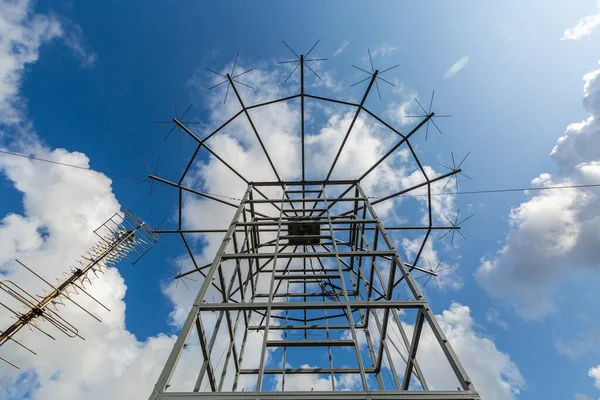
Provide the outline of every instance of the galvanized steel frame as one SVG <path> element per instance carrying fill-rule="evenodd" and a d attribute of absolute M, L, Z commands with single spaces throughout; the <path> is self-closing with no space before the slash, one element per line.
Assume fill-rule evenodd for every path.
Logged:
<path fill-rule="evenodd" d="M 407 134 L 403 134 L 365 108 L 364 104 L 377 76 L 375 71 L 359 104 L 304 93 L 304 61 L 300 55 L 301 94 L 250 106 L 245 105 L 231 75 L 226 75 L 242 109 L 203 140 L 176 118 L 172 121 L 199 144 L 177 183 L 153 175 L 149 178 L 179 189 L 179 217 L 177 229 L 156 231 L 162 234 L 180 235 L 195 268 L 177 277 L 199 272 L 204 280 L 150 398 L 157 399 L 200 398 L 240 398 L 265 399 L 328 398 L 377 399 L 399 398 L 432 399 L 479 399 L 478 395 L 425 300 L 411 272 L 436 274 L 417 265 L 432 230 L 461 229 L 457 226 L 434 226 L 431 204 L 432 184 L 460 173 L 460 168 L 435 178 L 428 176 L 408 140 L 435 115 L 431 112 Z M 248 110 L 296 98 L 301 99 L 302 181 L 281 180 Z M 306 180 L 304 141 L 304 98 L 355 106 L 356 112 L 324 180 Z M 401 139 L 357 180 L 335 180 L 330 178 L 361 110 L 373 117 Z M 245 115 L 276 177 L 276 181 L 251 182 L 211 149 L 206 142 L 241 114 Z M 370 202 L 359 183 L 404 144 L 416 161 L 424 179 L 422 183 Z M 248 185 L 239 205 L 184 185 L 184 180 L 202 147 Z M 426 186 L 428 202 L 428 224 L 424 226 L 398 226 L 384 227 L 373 208 L 375 204 L 392 199 Z M 191 193 L 237 209 L 228 229 L 185 230 L 182 226 L 183 192 Z M 458 391 L 430 390 L 417 360 L 419 342 L 425 323 L 429 327 L 457 380 Z M 187 392 L 169 392 L 170 381 L 195 329 L 202 357 L 195 385 Z M 313 374 L 330 375 L 332 392 L 273 392 L 263 387 L 266 375 L 281 375 L 281 387 L 285 387 L 285 377 L 293 374 Z M 291 247 L 284 229 L 298 216 L 316 221 L 329 233 L 320 236 L 321 243 Z M 329 366 L 321 368 L 286 368 L 287 348 L 298 347 L 327 347 Z M 426 235 L 412 265 L 403 261 L 388 234 L 387 230 L 423 230 Z M 224 237 L 212 263 L 202 266 L 197 263 L 185 235 L 223 233 Z M 264 332 L 258 368 L 243 368 L 249 332 Z M 331 347 L 347 346 L 355 348 L 357 367 L 334 366 Z M 336 374 L 357 374 L 363 389 L 341 393 L 335 389 Z M 226 350 L 225 366 L 219 370 L 213 363 L 213 349 L 222 328 L 229 339 Z M 411 341 L 398 314 L 402 310 L 418 310 Z M 283 368 L 268 368 L 268 348 L 283 348 Z M 257 375 L 254 391 L 238 391 L 239 378 L 244 375 Z M 315 289 L 314 282 L 338 280 L 337 290 L 329 291 Z M 202 313 L 217 313 L 216 321 L 209 334 L 202 319 Z M 395 299 L 400 284 L 404 284 L 413 297 L 404 301 Z M 392 356 L 394 349 L 404 361 L 404 372 L 398 371 Z M 260 276 L 268 277 L 270 287 L 266 293 L 260 292 Z M 391 326 L 400 333 L 402 340 L 393 340 L 388 333 Z M 342 339 L 331 331 L 346 329 L 350 337 Z M 214 288 L 221 298 L 217 302 L 206 295 Z M 315 339 L 313 331 L 326 331 L 326 339 Z M 358 331 L 365 333 L 366 347 L 359 345 Z M 269 339 L 270 331 L 281 332 L 280 339 Z M 302 286 L 300 292 L 289 292 L 290 284 Z M 383 370 L 391 371 L 392 379 L 383 380 Z M 326 267 L 326 257 L 334 260 L 335 268 Z M 289 339 L 291 332 L 300 333 L 303 339 Z M 311 317 L 315 309 L 324 312 L 322 317 Z M 232 382 L 225 382 L 233 368 L 234 376 Z M 291 313 L 300 310 L 304 317 L 293 317 Z M 406 356 L 397 347 L 405 346 Z M 281 291 L 282 283 L 286 283 L 286 292 Z M 343 208 L 343 204 L 352 204 L 352 208 Z M 261 319 L 257 324 L 253 319 L 253 315 Z M 346 323 L 339 323 L 339 318 L 346 318 Z M 301 263 L 291 267 L 293 260 Z M 319 264 L 315 270 L 312 259 Z"/>

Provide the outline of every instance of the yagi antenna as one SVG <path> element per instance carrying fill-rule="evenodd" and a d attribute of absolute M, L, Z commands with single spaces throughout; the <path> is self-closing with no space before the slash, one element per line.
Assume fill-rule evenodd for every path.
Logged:
<path fill-rule="evenodd" d="M 419 105 L 424 114 L 410 115 L 405 116 L 411 118 L 421 118 L 426 117 L 432 113 L 433 102 L 434 100 L 435 91 L 432 91 L 431 100 L 427 111 L 415 96 L 414 98 L 415 102 Z M 449 115 L 442 115 L 434 114 L 426 123 L 426 141 L 428 137 L 429 122 L 431 122 L 441 135 L 443 133 L 436 123 L 435 124 L 434 118 L 449 118 L 453 116 Z"/>
<path fill-rule="evenodd" d="M 125 209 L 116 213 L 93 232 L 100 238 L 78 261 L 79 266 L 62 273 L 62 278 L 57 278 L 55 286 L 22 262 L 16 259 L 18 264 L 45 283 L 49 288 L 43 289 L 43 295 L 33 295 L 17 284 L 9 280 L 0 281 L 0 289 L 18 302 L 25 310 L 20 312 L 1 302 L 0 305 L 9 311 L 17 321 L 0 333 L 0 347 L 10 341 L 15 343 L 32 353 L 37 354 L 32 350 L 13 338 L 24 327 L 37 331 L 54 340 L 54 336 L 39 326 L 41 322 L 46 322 L 68 337 L 78 337 L 83 339 L 76 327 L 60 316 L 58 306 L 72 303 L 100 323 L 100 319 L 74 300 L 73 296 L 83 293 L 105 309 L 111 311 L 85 290 L 86 284 L 91 285 L 92 274 L 96 277 L 125 258 L 133 265 L 158 241 L 158 234 L 129 210 Z M 17 365 L 1 357 L 3 361 L 18 369 Z"/>
<path fill-rule="evenodd" d="M 368 48 L 368 55 L 370 66 L 371 72 L 368 71 L 355 65 L 351 66 L 369 75 L 369 77 L 363 79 L 350 86 L 353 87 L 359 84 L 368 80 L 373 76 L 376 75 L 375 83 L 379 98 L 381 101 L 381 95 L 380 90 L 378 84 L 378 79 L 385 83 L 393 87 L 397 86 L 380 76 L 383 74 L 399 66 L 399 63 L 382 71 L 376 70 L 373 63 L 371 54 Z"/>

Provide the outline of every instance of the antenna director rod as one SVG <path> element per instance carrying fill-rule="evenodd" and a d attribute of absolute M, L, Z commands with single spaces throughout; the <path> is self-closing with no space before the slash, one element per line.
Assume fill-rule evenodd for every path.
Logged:
<path fill-rule="evenodd" d="M 54 289 L 27 312 L 19 317 L 18 320 L 0 334 L 0 347 L 10 339 L 12 335 L 19 331 L 20 329 L 34 319 L 43 315 L 45 309 L 50 302 L 62 295 L 91 316 L 100 322 L 99 319 L 69 297 L 65 292 L 69 285 L 75 285 L 78 279 L 82 277 L 101 261 L 109 254 L 115 250 L 122 256 L 122 252 L 119 249 L 123 243 L 133 237 L 135 230 L 123 236 L 105 250 L 97 258 L 90 260 L 89 264 L 82 269 L 77 269 L 61 284 L 57 287 L 54 286 L 34 271 L 18 260 L 16 260 L 18 263 L 51 287 Z"/>

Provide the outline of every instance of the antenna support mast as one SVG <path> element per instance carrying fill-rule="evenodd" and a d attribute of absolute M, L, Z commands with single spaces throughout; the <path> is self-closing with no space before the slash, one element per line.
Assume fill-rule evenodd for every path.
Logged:
<path fill-rule="evenodd" d="M 288 78 L 300 67 L 300 94 L 252 105 L 243 102 L 234 69 L 226 75 L 210 70 L 225 79 L 215 86 L 227 84 L 237 99 L 241 110 L 202 140 L 181 120 L 174 118 L 172 122 L 198 145 L 179 180 L 175 183 L 152 174 L 148 177 L 178 190 L 179 217 L 177 227 L 156 232 L 180 236 L 195 268 L 176 277 L 199 274 L 203 280 L 179 335 L 151 394 L 150 400 L 207 399 L 233 400 L 304 399 L 452 399 L 475 400 L 480 398 L 424 297 L 413 273 L 436 278 L 438 272 L 420 267 L 425 244 L 435 231 L 460 232 L 458 218 L 449 225 L 437 225 L 432 206 L 432 186 L 461 173 L 460 164 L 441 175 L 433 176 L 423 167 L 410 143 L 413 136 L 434 117 L 430 109 L 411 131 L 403 133 L 367 109 L 366 101 L 373 86 L 379 93 L 378 80 L 387 83 L 380 75 L 394 67 L 380 71 L 371 66 L 366 90 L 359 104 L 305 93 L 304 67 L 319 77 L 307 63 L 322 59 L 307 58 L 314 47 L 305 55 L 298 55 L 284 42 L 296 58 L 282 63 L 298 64 Z M 249 110 L 293 100 L 300 99 L 302 160 L 298 180 L 282 180 L 271 159 Z M 305 100 L 342 104 L 354 108 L 353 117 L 328 171 L 321 179 L 311 180 L 305 170 Z M 273 181 L 251 181 L 210 148 L 206 142 L 236 118 L 246 119 L 276 177 Z M 395 137 L 396 143 L 357 179 L 336 179 L 335 169 L 356 121 L 366 115 L 374 118 Z M 246 183 L 246 191 L 236 204 L 182 183 L 202 148 Z M 422 175 L 422 181 L 374 200 L 365 193 L 363 181 L 401 147 L 409 149 Z M 212 200 L 235 209 L 232 221 L 223 229 L 185 229 L 182 225 L 183 194 Z M 375 211 L 375 205 L 418 190 L 425 198 L 426 215 L 419 226 L 385 226 Z M 189 245 L 192 235 L 225 234 L 211 263 L 200 265 Z M 400 255 L 389 232 L 403 233 L 420 231 L 424 240 L 414 258 L 407 262 Z M 445 365 L 451 383 L 443 388 L 436 379 L 440 368 L 429 374 L 432 361 L 419 359 L 424 346 L 438 354 L 433 362 L 437 369 Z M 317 388 L 300 383 L 307 374 L 321 385 Z"/>

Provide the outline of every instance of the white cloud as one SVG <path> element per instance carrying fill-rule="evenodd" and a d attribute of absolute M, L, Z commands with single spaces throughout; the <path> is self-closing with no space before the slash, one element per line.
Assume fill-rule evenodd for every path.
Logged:
<path fill-rule="evenodd" d="M 576 400 L 594 400 L 594 399 L 586 395 L 579 393 L 575 393 L 574 398 Z"/>
<path fill-rule="evenodd" d="M 38 59 L 41 46 L 57 38 L 62 38 L 64 43 L 69 47 L 74 55 L 80 59 L 84 67 L 93 67 L 98 55 L 86 48 L 81 29 L 78 25 L 65 18 L 58 17 L 52 14 L 48 15 L 33 13 L 30 0 L 0 0 L 0 65 L 0 122 L 4 124 L 14 124 L 24 122 L 24 109 L 25 101 L 18 94 L 22 82 L 23 74 L 27 65 L 35 63 Z"/>
<path fill-rule="evenodd" d="M 513 306 L 519 315 L 525 319 L 540 319 L 557 310 L 561 302 L 560 295 L 562 278 L 582 267 L 597 272 L 600 252 L 596 242 L 600 236 L 600 207 L 596 191 L 581 189 L 571 189 L 529 193 L 529 199 L 510 211 L 509 218 L 511 229 L 502 248 L 494 257 L 485 257 L 475 274 L 478 282 L 494 297 L 505 301 Z M 590 115 L 585 121 L 569 125 L 564 136 L 559 138 L 550 156 L 557 163 L 557 173 L 553 175 L 545 173 L 531 181 L 533 185 L 544 186 L 598 183 L 600 163 L 600 69 L 584 75 L 584 107 Z"/>
<path fill-rule="evenodd" d="M 110 269 L 99 279 L 92 279 L 93 284 L 87 288 L 89 293 L 113 311 L 109 313 L 90 299 L 81 295 L 75 300 L 103 320 L 100 324 L 69 303 L 59 311 L 61 316 L 74 325 L 86 340 L 67 338 L 47 323 L 40 321 L 40 327 L 55 337 L 55 342 L 38 332 L 21 331 L 15 338 L 37 352 L 37 357 L 10 342 L 3 346 L 0 355 L 23 368 L 19 370 L 0 362 L 0 398 L 63 399 L 137 398 L 149 394 L 162 364 L 174 341 L 174 337 L 159 335 L 140 341 L 125 328 L 125 284 L 117 269 Z M 121 208 L 111 189 L 111 180 L 102 174 L 3 155 L 0 159 L 0 172 L 22 197 L 23 212 L 6 214 L 0 220 L 0 278 L 14 281 L 32 294 L 41 294 L 45 284 L 17 264 L 14 259 L 19 259 L 50 281 L 67 271 L 96 239 L 92 231 Z M 2 144 L 25 154 L 88 168 L 89 160 L 84 154 L 63 149 L 50 150 L 40 143 L 25 115 L 24 100 L 18 95 L 26 66 L 37 61 L 42 44 L 66 34 L 57 17 L 34 14 L 28 1 L 1 1 L 0 6 L 0 124 L 6 126 L 19 140 L 9 143 L 6 132 L 0 133 Z M 0 311 L 0 325 L 3 329 L 14 321 L 4 307 Z M 0 301 L 12 305 L 10 296 L 2 291 Z"/>
<path fill-rule="evenodd" d="M 393 46 L 387 45 L 382 45 L 382 46 L 373 50 L 371 50 L 371 56 L 373 57 L 382 56 L 382 57 L 390 55 L 396 52 L 397 48 Z M 364 59 L 368 62 L 368 57 Z"/>
<path fill-rule="evenodd" d="M 99 279 L 93 279 L 88 291 L 112 311 L 104 310 L 90 299 L 80 295 L 76 300 L 104 322 L 99 323 L 69 304 L 60 311 L 62 316 L 77 327 L 85 340 L 67 338 L 45 322 L 40 325 L 55 337 L 53 341 L 36 332 L 24 331 L 16 338 L 38 353 L 36 357 L 11 343 L 2 347 L 2 356 L 16 363 L 23 368 L 20 372 L 3 363 L 0 367 L 3 382 L 0 391 L 0 398 L 8 398 L 17 386 L 23 385 L 21 373 L 31 374 L 26 388 L 32 399 L 62 399 L 101 398 L 129 399 L 139 397 L 150 392 L 163 360 L 174 342 L 174 338 L 162 335 L 139 341 L 125 327 L 125 283 L 116 269 L 111 269 Z M 44 164 L 26 159 L 0 157 L 0 170 L 23 196 L 24 214 L 8 214 L 0 222 L 0 246 L 3 250 L 0 260 L 0 268 L 3 272 L 2 279 L 11 279 L 34 294 L 41 293 L 43 283 L 15 263 L 14 259 L 18 258 L 49 280 L 58 277 L 72 265 L 95 240 L 93 231 L 120 207 L 112 192 L 110 179 L 100 173 Z M 35 156 L 86 167 L 89 161 L 85 154 L 58 149 L 51 151 L 39 145 L 30 149 Z M 0 324 L 7 327 L 12 321 L 7 311 L 3 308 L 0 312 Z M 2 301 L 9 304 L 11 299 L 2 291 Z"/>
<path fill-rule="evenodd" d="M 488 309 L 485 313 L 486 321 L 491 324 L 494 324 L 500 327 L 505 330 L 509 330 L 509 327 L 507 322 L 501 318 L 500 314 L 497 310 L 492 308 L 493 309 Z"/>
<path fill-rule="evenodd" d="M 82 68 L 94 68 L 96 64 L 98 57 L 96 53 L 87 47 L 81 27 L 70 20 L 64 17 L 60 19 L 62 28 L 64 32 L 62 38 L 64 43 L 71 51 L 74 56 L 80 60 Z"/>
<path fill-rule="evenodd" d="M 588 375 L 594 379 L 594 386 L 598 389 L 600 389 L 600 365 L 598 365 L 598 366 L 590 368 L 589 372 L 588 370 Z"/>
<path fill-rule="evenodd" d="M 583 37 L 590 35 L 595 28 L 600 24 L 600 0 L 597 3 L 597 13 L 583 17 L 582 17 L 574 27 L 566 29 L 561 40 L 577 40 Z"/>
<path fill-rule="evenodd" d="M 39 56 L 39 49 L 41 45 L 61 35 L 62 31 L 59 23 L 54 17 L 38 14 L 31 14 L 29 1 L 0 1 L 0 57 L 1 61 L 0 66 L 0 121 L 5 124 L 19 122 L 22 118 L 22 111 L 23 101 L 18 95 L 24 70 L 27 65 L 36 62 Z"/>
<path fill-rule="evenodd" d="M 335 51 L 333 55 L 334 57 L 342 53 L 350 43 L 349 42 L 349 41 L 345 39 L 340 47 Z"/>
<path fill-rule="evenodd" d="M 274 389 L 278 391 L 285 389 L 285 391 L 332 391 L 332 384 L 330 375 L 306 374 L 293 374 L 285 376 L 285 386 L 284 388 L 282 376 L 277 375 L 275 379 L 275 385 Z M 362 384 L 355 374 L 343 374 L 335 377 L 333 382 L 336 391 L 355 390 L 361 390 Z M 304 369 L 317 367 L 304 364 L 299 367 Z M 287 365 L 288 369 L 292 366 Z"/>
<path fill-rule="evenodd" d="M 388 115 L 391 120 L 402 125 L 414 124 L 416 122 L 416 118 L 407 117 L 410 115 L 417 115 L 422 113 L 414 99 L 419 97 L 416 92 L 408 88 L 401 82 L 395 79 L 391 82 L 396 86 L 391 90 L 400 100 L 390 102 L 386 110 L 386 115 Z"/>
<path fill-rule="evenodd" d="M 453 302 L 449 309 L 436 316 L 438 322 L 478 392 L 482 398 L 496 400 L 513 400 L 526 387 L 526 383 L 515 363 L 510 359 L 509 355 L 498 350 L 492 340 L 480 334 L 467 306 Z M 457 382 L 451 369 L 440 350 L 439 345 L 430 328 L 425 324 L 417 353 L 417 360 L 430 388 L 440 390 L 454 390 L 457 386 Z M 391 350 L 392 357 L 397 371 L 404 371 L 405 363 L 396 351 Z M 390 338 L 400 337 L 400 333 L 394 323 L 390 322 L 388 330 Z M 403 322 L 403 326 L 408 337 L 412 337 L 413 325 Z M 407 351 L 401 346 L 405 357 Z M 363 340 L 361 344 L 365 345 L 367 341 Z"/>
<path fill-rule="evenodd" d="M 583 333 L 572 339 L 567 339 L 559 338 L 554 341 L 554 345 L 558 353 L 566 356 L 574 360 L 578 360 L 582 355 L 600 351 L 599 345 L 600 345 L 600 331 L 589 331 Z"/>

